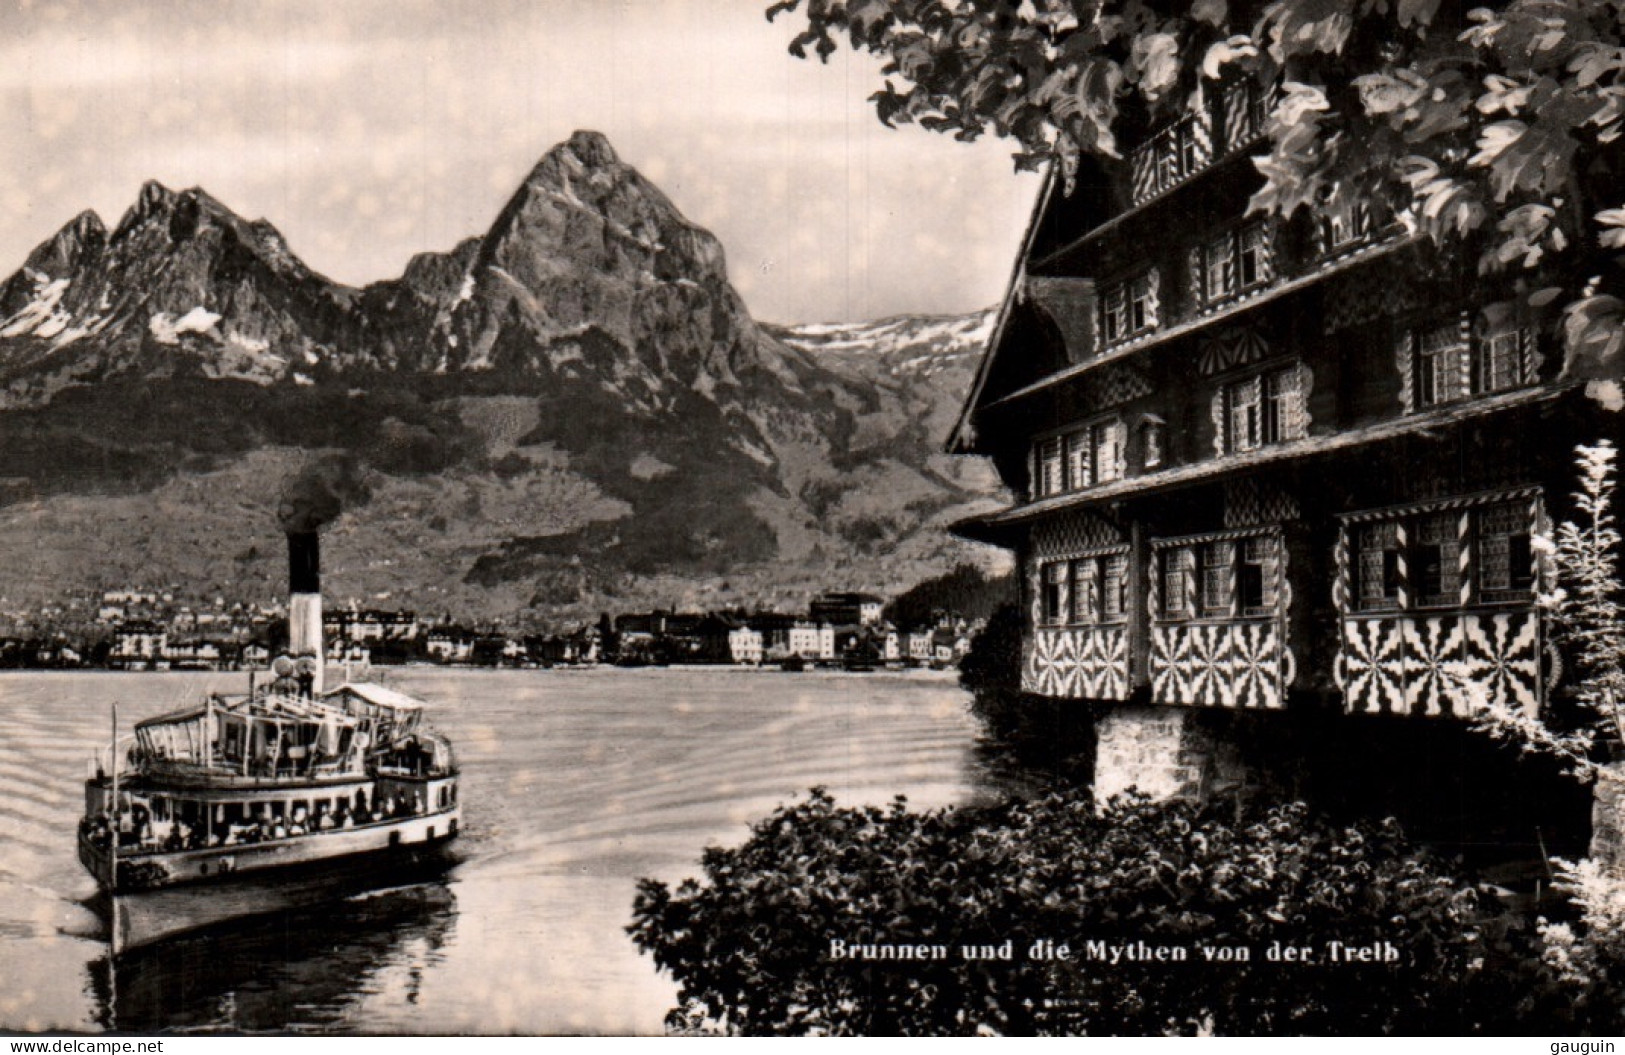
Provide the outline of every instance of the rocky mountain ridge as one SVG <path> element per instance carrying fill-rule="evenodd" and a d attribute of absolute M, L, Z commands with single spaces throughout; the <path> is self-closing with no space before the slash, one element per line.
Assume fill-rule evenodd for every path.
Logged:
<path fill-rule="evenodd" d="M 303 264 L 269 222 L 244 220 L 205 192 L 147 184 L 113 231 L 85 212 L 36 249 L 0 289 L 0 445 L 13 469 L 0 470 L 0 539 L 43 557 L 0 578 L 0 595 L 25 602 L 68 589 L 172 581 L 205 593 L 275 593 L 280 574 L 272 508 L 280 482 L 313 460 L 340 464 L 366 482 L 365 495 L 329 529 L 329 579 L 336 593 L 491 615 L 572 616 L 628 601 L 674 604 L 774 603 L 820 587 L 901 588 L 966 556 L 941 530 L 947 520 L 989 500 L 995 483 L 984 464 L 942 456 L 939 446 L 968 383 L 989 317 L 890 320 L 853 326 L 774 327 L 757 324 L 728 280 L 723 247 L 593 133 L 578 133 L 543 156 L 484 234 L 410 261 L 400 277 L 357 289 L 329 281 Z"/>

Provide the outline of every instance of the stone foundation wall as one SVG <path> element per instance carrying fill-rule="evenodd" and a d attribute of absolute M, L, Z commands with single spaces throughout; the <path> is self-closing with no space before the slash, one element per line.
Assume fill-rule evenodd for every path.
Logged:
<path fill-rule="evenodd" d="M 1158 800 L 1176 798 L 1201 800 L 1240 789 L 1249 779 L 1235 746 L 1214 736 L 1202 723 L 1197 711 L 1165 706 L 1114 708 L 1098 722 L 1094 783 L 1095 799 L 1102 802 L 1131 788 Z"/>
<path fill-rule="evenodd" d="M 1607 767 L 1612 775 L 1599 778 L 1593 789 L 1592 828 L 1588 855 L 1616 873 L 1625 874 L 1625 763 L 1614 762 Z"/>

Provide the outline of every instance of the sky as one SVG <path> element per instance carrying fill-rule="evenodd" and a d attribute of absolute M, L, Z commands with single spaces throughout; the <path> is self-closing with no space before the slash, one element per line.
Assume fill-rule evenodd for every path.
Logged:
<path fill-rule="evenodd" d="M 112 228 L 149 178 L 175 189 L 201 186 L 244 217 L 269 219 L 308 265 L 338 281 L 357 285 L 398 276 L 413 253 L 446 249 L 484 229 L 546 150 L 583 127 L 606 133 L 619 155 L 662 188 L 690 220 L 713 231 L 727 249 L 731 277 L 756 318 L 776 322 L 854 321 L 906 313 L 958 313 L 991 306 L 1003 295 L 1039 178 L 1013 172 L 1012 144 L 991 137 L 970 145 L 914 128 L 886 129 L 865 99 L 883 82 L 878 59 L 841 50 L 825 64 L 788 55 L 795 18 L 764 19 L 765 0 L 6 0 L 0 13 L 0 276 L 12 274 L 36 245 L 88 207 Z"/>

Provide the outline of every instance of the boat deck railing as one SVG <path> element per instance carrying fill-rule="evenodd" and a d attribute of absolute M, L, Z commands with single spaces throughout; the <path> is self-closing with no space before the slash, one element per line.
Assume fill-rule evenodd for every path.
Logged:
<path fill-rule="evenodd" d="M 412 819 L 456 812 L 457 806 L 418 809 L 403 800 L 402 806 L 392 811 L 369 814 L 365 820 L 342 823 L 297 825 L 286 822 L 279 826 L 261 821 L 253 824 L 241 823 L 230 825 L 226 833 L 204 831 L 194 827 L 192 837 L 140 838 L 130 831 L 121 832 L 118 850 L 119 859 L 124 860 L 146 856 L 291 842 L 317 836 L 385 827 Z M 87 818 L 80 821 L 80 836 L 98 855 L 107 855 L 112 843 L 112 829 L 104 817 L 93 820 Z"/>
<path fill-rule="evenodd" d="M 254 788 L 299 785 L 314 782 L 338 782 L 369 779 L 371 775 L 364 766 L 356 762 L 337 760 L 306 766 L 283 765 L 272 771 L 251 769 L 245 774 L 240 764 L 226 762 L 207 764 L 186 760 L 164 759 L 146 759 L 133 766 L 134 774 L 186 787 Z M 128 775 L 132 770 L 123 770 Z"/>

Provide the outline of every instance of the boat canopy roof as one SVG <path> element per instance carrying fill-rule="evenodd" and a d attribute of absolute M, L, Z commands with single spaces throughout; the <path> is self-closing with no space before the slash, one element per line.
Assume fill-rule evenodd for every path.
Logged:
<path fill-rule="evenodd" d="M 218 721 L 253 721 L 277 724 L 323 724 L 344 727 L 356 727 L 359 717 L 332 703 L 308 700 L 281 694 L 266 693 L 255 697 L 211 697 L 205 705 L 156 716 L 137 723 L 134 729 L 138 732 L 205 721 L 211 716 Z"/>
<path fill-rule="evenodd" d="M 207 714 L 207 707 L 199 706 L 181 711 L 171 712 L 137 722 L 134 728 L 138 731 L 169 725 L 177 725 L 202 719 Z"/>
<path fill-rule="evenodd" d="M 422 702 L 396 690 L 370 682 L 346 683 L 325 694 L 324 699 L 331 700 L 347 696 L 356 698 L 379 709 L 404 713 L 413 713 L 420 712 L 424 706 Z"/>

